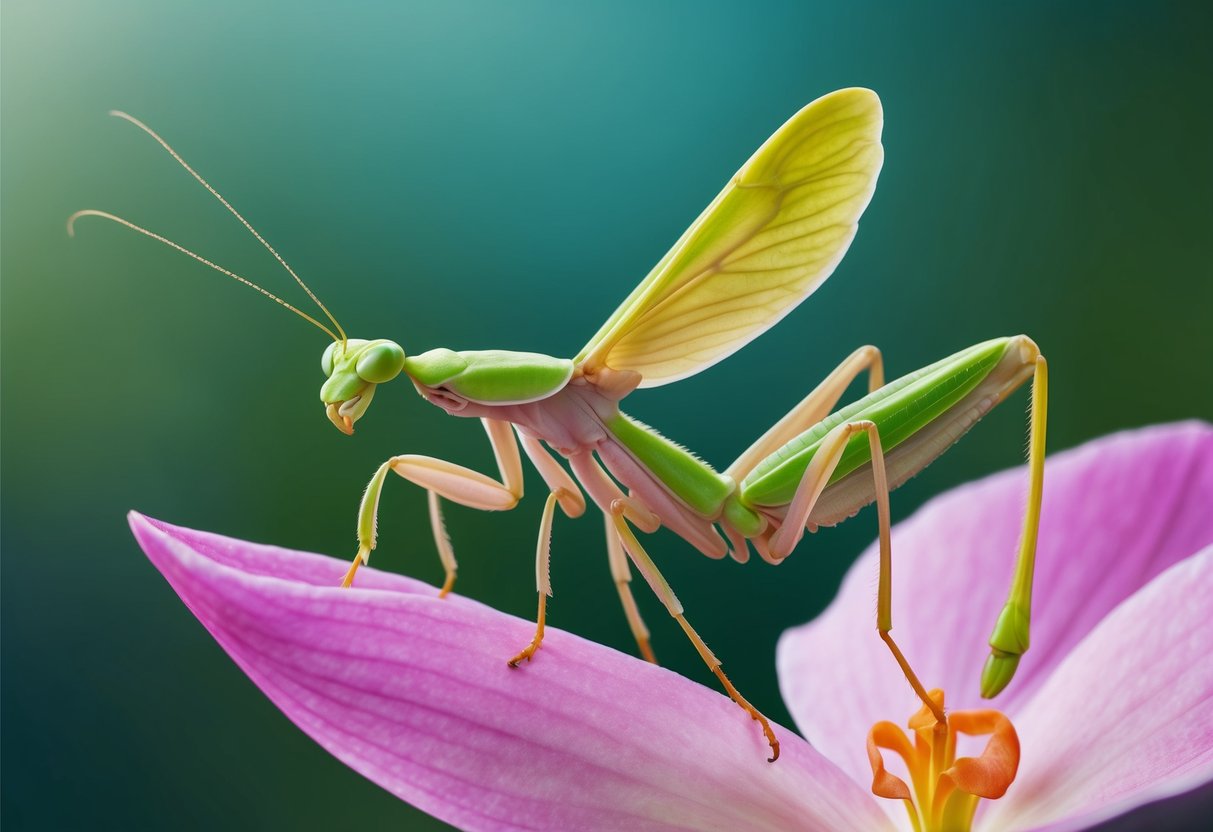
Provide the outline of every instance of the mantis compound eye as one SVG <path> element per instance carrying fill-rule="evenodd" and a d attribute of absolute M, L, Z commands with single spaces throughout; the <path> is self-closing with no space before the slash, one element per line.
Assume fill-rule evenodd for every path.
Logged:
<path fill-rule="evenodd" d="M 322 356 L 321 366 L 323 374 L 327 377 L 332 375 L 334 362 L 334 352 L 338 345 L 338 342 L 332 342 L 327 347 Z"/>
<path fill-rule="evenodd" d="M 373 383 L 384 383 L 392 380 L 402 371 L 405 361 L 405 353 L 399 345 L 389 341 L 368 348 L 358 359 L 356 369 L 358 376 L 364 380 Z"/>

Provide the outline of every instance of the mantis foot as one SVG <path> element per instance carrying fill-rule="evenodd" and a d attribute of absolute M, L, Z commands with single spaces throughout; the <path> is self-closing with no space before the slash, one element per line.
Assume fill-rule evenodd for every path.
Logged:
<path fill-rule="evenodd" d="M 529 645 L 507 663 L 512 668 L 517 668 L 523 660 L 530 661 L 541 645 L 544 637 L 546 614 L 546 594 L 540 592 L 539 599 L 536 626 L 536 632 Z"/>
<path fill-rule="evenodd" d="M 767 718 L 745 699 L 732 684 L 718 664 L 712 670 L 719 680 L 732 700 L 746 711 L 751 717 L 761 725 L 763 733 L 771 749 L 772 754 L 767 761 L 772 764 L 780 757 L 780 744 Z"/>
<path fill-rule="evenodd" d="M 508 665 L 512 668 L 518 668 L 521 662 L 525 660 L 529 662 L 540 647 L 542 639 L 542 635 L 537 635 L 528 646 L 513 658 L 508 661 Z"/>

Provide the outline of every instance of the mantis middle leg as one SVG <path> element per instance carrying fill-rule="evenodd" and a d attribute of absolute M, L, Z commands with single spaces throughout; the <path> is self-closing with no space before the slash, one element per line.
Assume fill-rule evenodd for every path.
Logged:
<path fill-rule="evenodd" d="M 642 618 L 630 587 L 631 573 L 627 557 L 610 514 L 604 514 L 606 542 L 611 573 L 616 586 L 625 615 L 641 656 L 650 663 L 659 664 L 650 643 L 650 633 Z"/>
<path fill-rule="evenodd" d="M 549 488 L 549 495 L 544 505 L 536 551 L 536 584 L 538 599 L 535 635 L 527 646 L 507 663 L 516 669 L 523 660 L 529 661 L 542 644 L 545 627 L 547 598 L 551 596 L 550 571 L 550 546 L 555 507 L 559 503 L 567 517 L 579 517 L 584 513 L 586 506 L 584 497 L 574 480 L 551 456 L 537 439 L 516 429 L 518 437 L 523 449 Z"/>
<path fill-rule="evenodd" d="M 732 700 L 747 712 L 754 720 L 759 722 L 772 752 L 767 761 L 774 762 L 779 758 L 780 745 L 766 717 L 744 698 L 724 673 L 719 660 L 685 618 L 683 607 L 670 586 L 635 536 L 625 516 L 627 508 L 622 501 L 616 501 L 611 507 L 609 518 L 623 548 L 672 616 L 677 621 L 711 671 L 718 679 Z"/>
<path fill-rule="evenodd" d="M 542 516 L 536 552 L 536 580 L 538 599 L 538 608 L 536 622 L 536 631 L 530 643 L 520 652 L 507 662 L 510 667 L 517 668 L 523 660 L 529 661 L 541 645 L 544 635 L 546 616 L 546 600 L 551 595 L 550 574 L 550 552 L 551 534 L 555 506 L 566 492 L 560 491 L 551 491 L 546 501 Z"/>
<path fill-rule="evenodd" d="M 536 555 L 536 578 L 538 598 L 538 607 L 535 636 L 526 648 L 508 662 L 511 667 L 516 667 L 524 660 L 529 661 L 542 644 L 546 618 L 546 600 L 551 594 L 549 567 L 550 561 L 550 538 L 555 504 L 559 503 L 568 517 L 577 517 L 583 514 L 586 506 L 585 499 L 575 481 L 546 450 L 539 440 L 518 429 L 517 434 L 522 448 L 543 478 L 550 491 L 543 513 Z M 625 614 L 642 656 L 656 665 L 656 659 L 649 642 L 649 632 L 641 617 L 630 588 L 631 576 L 626 557 L 608 515 L 606 522 L 607 549 L 611 569 Z"/>
<path fill-rule="evenodd" d="M 392 471 L 427 490 L 431 521 L 436 544 L 446 571 L 446 578 L 440 595 L 445 596 L 453 586 L 457 565 L 442 519 L 439 498 L 445 498 L 466 506 L 483 510 L 508 510 L 514 508 L 523 495 L 523 475 L 520 457 L 512 426 L 505 421 L 482 419 L 497 461 L 501 482 L 476 471 L 444 460 L 420 455 L 404 455 L 391 458 L 376 471 L 363 497 L 358 524 L 359 549 L 342 583 L 343 588 L 351 586 L 357 569 L 366 562 L 377 541 L 376 522 L 379 499 L 388 472 Z M 550 488 L 541 523 L 537 548 L 536 582 L 539 599 L 536 634 L 529 645 L 508 663 L 515 668 L 523 659 L 529 660 L 541 644 L 545 627 L 546 599 L 551 593 L 549 574 L 550 536 L 555 507 L 558 503 L 570 517 L 584 513 L 585 501 L 575 483 L 530 437 L 522 435 L 524 447 Z"/>
<path fill-rule="evenodd" d="M 661 526 L 658 517 L 635 499 L 625 494 L 589 453 L 570 457 L 570 464 L 604 515 L 606 543 L 610 568 L 625 615 L 641 656 L 652 664 L 658 664 L 650 642 L 650 633 L 641 616 L 631 589 L 631 571 L 612 516 L 613 509 L 618 508 L 633 523 L 646 532 L 652 532 Z"/>

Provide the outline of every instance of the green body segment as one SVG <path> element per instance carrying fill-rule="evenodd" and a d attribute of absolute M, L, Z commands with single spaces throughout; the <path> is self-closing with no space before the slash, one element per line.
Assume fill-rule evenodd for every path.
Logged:
<path fill-rule="evenodd" d="M 727 499 L 723 507 L 722 520 L 747 538 L 753 538 L 760 534 L 766 527 L 766 521 L 758 512 L 742 503 L 737 492 L 735 490 Z"/>
<path fill-rule="evenodd" d="M 746 506 L 783 506 L 791 501 L 806 469 L 827 433 L 842 423 L 868 419 L 877 425 L 885 454 L 954 406 L 989 374 L 1001 359 L 1011 338 L 998 338 L 976 345 L 892 382 L 829 416 L 767 457 L 740 484 L 740 499 Z M 862 433 L 851 440 L 829 482 L 834 483 L 871 461 L 869 440 Z"/>
<path fill-rule="evenodd" d="M 562 389 L 572 376 L 574 366 L 572 360 L 556 358 L 542 354 L 501 350 L 465 351 L 458 352 L 439 348 L 405 359 L 404 369 L 416 382 L 429 387 L 443 387 L 471 401 L 488 404 L 523 403 L 547 398 Z"/>
<path fill-rule="evenodd" d="M 627 450 L 673 493 L 695 511 L 705 516 L 714 517 L 719 513 L 725 501 L 736 488 L 732 479 L 719 473 L 685 449 L 646 426 L 622 413 L 617 413 L 605 422 L 606 426 Z"/>

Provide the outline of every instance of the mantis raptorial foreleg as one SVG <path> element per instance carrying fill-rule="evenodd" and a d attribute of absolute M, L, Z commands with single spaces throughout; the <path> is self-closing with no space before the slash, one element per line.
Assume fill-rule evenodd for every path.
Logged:
<path fill-rule="evenodd" d="M 360 506 L 358 525 L 359 549 L 341 584 L 349 588 L 360 565 L 366 563 L 377 542 L 376 525 L 378 506 L 382 488 L 388 472 L 392 471 L 430 492 L 430 512 L 436 544 L 447 572 L 443 590 L 445 594 L 454 583 L 455 558 L 441 523 L 441 514 L 437 498 L 442 497 L 462 505 L 483 510 L 508 510 L 514 508 L 523 495 L 523 478 L 521 460 L 510 423 L 487 419 L 482 419 L 497 461 L 501 481 L 460 465 L 432 457 L 412 454 L 393 457 L 380 466 L 369 483 Z"/>
<path fill-rule="evenodd" d="M 854 379 L 866 369 L 869 373 L 869 393 L 884 385 L 882 354 L 876 346 L 866 345 L 854 351 L 811 392 L 734 461 L 724 473 L 737 481 L 741 480 L 759 463 L 776 450 L 831 413 L 835 406 Z"/>
<path fill-rule="evenodd" d="M 770 746 L 772 754 L 768 761 L 773 762 L 779 758 L 780 745 L 766 717 L 745 699 L 733 685 L 724 673 L 719 660 L 685 618 L 683 607 L 670 586 L 635 536 L 625 516 L 627 510 L 622 502 L 618 501 L 611 506 L 610 519 L 623 547 L 641 573 L 672 616 L 676 619 L 702 658 L 721 683 L 732 700 L 741 707 L 755 720 L 759 722 Z"/>
<path fill-rule="evenodd" d="M 888 483 L 882 446 L 876 425 L 867 419 L 839 425 L 826 434 L 803 475 L 781 526 L 769 538 L 769 551 L 772 558 L 779 560 L 790 554 L 802 537 L 809 517 L 820 495 L 827 485 L 851 439 L 859 433 L 866 433 L 869 441 L 874 489 L 878 513 L 879 537 L 879 570 L 877 628 L 881 638 L 889 648 L 911 687 L 941 725 L 946 723 L 943 710 L 930 696 L 890 635 L 892 627 L 891 610 L 892 565 L 891 550 L 891 526 Z"/>
<path fill-rule="evenodd" d="M 453 588 L 457 571 L 457 563 L 441 511 L 441 501 L 437 493 L 433 491 L 427 491 L 427 501 L 431 525 L 431 529 L 445 574 L 443 585 L 438 596 L 443 599 Z M 351 582 L 353 576 L 349 576 Z"/>

